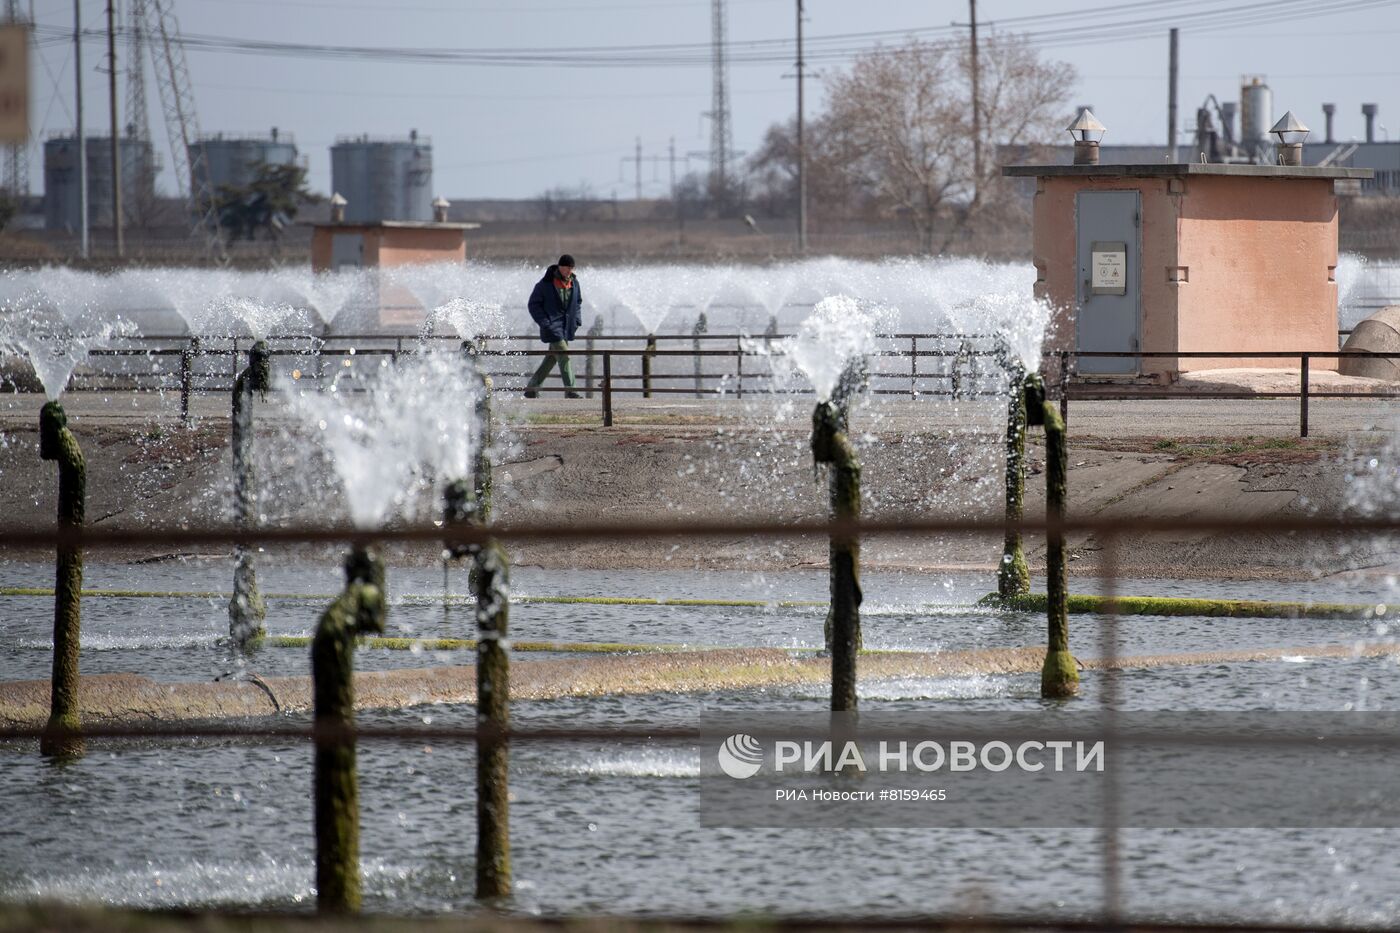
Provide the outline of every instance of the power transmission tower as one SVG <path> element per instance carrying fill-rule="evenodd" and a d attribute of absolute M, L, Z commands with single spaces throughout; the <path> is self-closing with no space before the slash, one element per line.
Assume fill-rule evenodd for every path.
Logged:
<path fill-rule="evenodd" d="M 149 44 L 157 86 L 172 151 L 172 163 L 178 189 L 187 200 L 191 217 L 196 218 L 194 233 L 203 237 L 211 255 L 221 260 L 226 258 L 223 241 L 219 234 L 216 208 L 202 145 L 196 146 L 200 133 L 186 57 L 172 0 L 132 0 L 134 6 L 139 6 L 146 23 L 145 32 L 153 39 Z"/>
<path fill-rule="evenodd" d="M 710 161 L 710 193 L 712 199 L 726 199 L 729 192 L 729 162 L 733 146 L 729 104 L 727 56 L 727 21 L 726 0 L 712 0 L 712 88 Z"/>
<path fill-rule="evenodd" d="M 128 57 L 125 110 L 127 117 L 126 135 L 136 142 L 149 142 L 151 138 L 145 79 L 145 65 L 148 41 L 145 29 L 145 0 L 131 0 L 128 4 Z"/>
<path fill-rule="evenodd" d="M 25 141 L 7 144 L 3 153 L 3 177 L 0 181 L 0 185 L 13 199 L 27 196 L 30 190 L 29 177 L 29 142 Z M 20 15 L 19 0 L 6 0 L 5 9 L 5 23 L 19 23 L 27 21 Z"/>

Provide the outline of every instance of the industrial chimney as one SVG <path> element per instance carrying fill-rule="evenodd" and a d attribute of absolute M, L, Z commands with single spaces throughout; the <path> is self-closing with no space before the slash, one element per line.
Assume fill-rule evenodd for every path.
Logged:
<path fill-rule="evenodd" d="M 1375 118 L 1378 112 L 1378 105 L 1374 103 L 1364 103 L 1361 108 L 1366 122 L 1366 129 L 1365 140 L 1368 144 L 1374 142 L 1374 130 Z"/>
<path fill-rule="evenodd" d="M 1334 143 L 1334 119 L 1336 108 L 1335 103 L 1325 103 L 1321 105 L 1325 116 L 1325 143 L 1330 145 Z"/>

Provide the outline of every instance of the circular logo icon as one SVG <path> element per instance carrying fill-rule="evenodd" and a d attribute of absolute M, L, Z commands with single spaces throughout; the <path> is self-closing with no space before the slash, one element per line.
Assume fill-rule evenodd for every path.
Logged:
<path fill-rule="evenodd" d="M 738 733 L 727 738 L 721 746 L 717 755 L 719 766 L 724 773 L 732 778 L 742 780 L 754 776 L 761 769 L 763 762 L 763 749 L 758 740 L 748 734 Z"/>

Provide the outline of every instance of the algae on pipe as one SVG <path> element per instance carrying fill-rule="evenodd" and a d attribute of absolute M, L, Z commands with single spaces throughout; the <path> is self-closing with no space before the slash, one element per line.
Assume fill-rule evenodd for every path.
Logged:
<path fill-rule="evenodd" d="M 859 608 L 863 598 L 859 577 L 859 539 L 854 533 L 843 532 L 830 534 L 829 548 L 830 605 L 825 626 L 825 641 L 832 660 L 832 686 L 831 707 L 833 711 L 855 710 L 857 704 L 856 685 L 856 656 L 861 647 Z M 834 400 L 817 404 L 813 414 L 812 449 L 815 464 L 830 464 L 832 473 L 829 486 L 831 518 L 840 521 L 857 521 L 860 515 L 860 466 L 853 447 L 845 431 L 845 413 Z"/>
<path fill-rule="evenodd" d="M 237 378 L 233 391 L 231 439 L 234 477 L 234 522 L 241 529 L 252 528 L 256 504 L 255 480 L 253 462 L 254 425 L 252 413 L 254 391 L 264 396 L 270 385 L 270 352 L 266 341 L 256 341 L 249 352 L 249 364 Z M 255 645 L 265 634 L 266 605 L 258 587 L 252 549 L 240 543 L 235 549 L 235 563 L 233 595 L 229 603 L 230 639 L 235 646 L 246 649 Z"/>
<path fill-rule="evenodd" d="M 1024 514 L 1025 442 L 1027 412 L 1024 385 L 1024 367 L 1003 347 L 1002 357 L 1008 372 L 1010 390 L 1007 413 L 1007 428 L 1005 446 L 1005 528 L 1002 559 L 998 569 L 998 595 L 1004 600 L 1026 595 L 1030 589 L 1030 574 L 1024 555 L 1022 537 L 1019 526 Z"/>
<path fill-rule="evenodd" d="M 355 913 L 361 907 L 361 884 L 359 864 L 359 814 L 356 751 L 352 733 L 354 726 L 353 652 L 358 637 L 384 631 L 385 601 L 382 586 L 385 571 L 378 555 L 366 547 L 356 546 L 345 561 L 346 587 L 320 618 L 311 647 L 316 743 L 313 786 L 318 910 L 323 913 Z"/>
<path fill-rule="evenodd" d="M 1055 404 L 1046 400 L 1043 381 L 1038 375 L 1032 374 L 1025 379 L 1025 397 L 1029 425 L 1044 425 L 1046 437 L 1046 484 L 1047 556 L 1046 561 L 1048 646 L 1041 679 L 1042 698 L 1063 698 L 1076 695 L 1079 685 L 1077 663 L 1069 651 L 1068 610 L 1065 543 L 1062 523 L 1066 514 L 1068 461 L 1065 427 Z"/>
<path fill-rule="evenodd" d="M 83 556 L 81 548 L 71 544 L 61 544 L 57 549 L 54 600 L 54 624 L 50 716 L 40 743 L 41 755 L 64 759 L 80 757 L 84 751 L 83 739 L 75 733 L 80 729 L 79 666 Z M 58 401 L 49 401 L 41 409 L 39 431 L 39 451 L 41 459 L 57 461 L 59 469 L 58 526 L 60 530 L 80 530 L 85 518 L 85 459 L 75 437 L 68 428 L 66 413 Z"/>

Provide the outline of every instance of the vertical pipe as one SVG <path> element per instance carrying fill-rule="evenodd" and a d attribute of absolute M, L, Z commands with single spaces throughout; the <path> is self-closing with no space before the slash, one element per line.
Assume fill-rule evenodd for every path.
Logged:
<path fill-rule="evenodd" d="M 74 734 L 80 728 L 79 665 L 81 610 L 80 599 L 83 568 L 83 550 L 72 544 L 62 544 L 57 548 L 50 717 L 40 741 L 40 755 L 61 758 L 80 758 L 84 750 L 82 738 Z M 39 439 L 41 459 L 58 461 L 59 487 L 57 522 L 60 531 L 81 529 L 85 515 L 85 460 L 76 439 L 67 426 L 66 412 L 57 401 L 48 401 L 40 413 Z"/>
<path fill-rule="evenodd" d="M 117 66 L 115 36 L 115 0 L 107 0 L 107 39 L 109 64 L 108 84 L 111 133 L 111 172 L 113 188 L 112 201 L 114 242 L 116 255 L 119 259 L 124 256 L 124 250 L 120 132 L 117 98 Z"/>
<path fill-rule="evenodd" d="M 1309 395 L 1310 389 L 1309 384 L 1310 380 L 1309 371 L 1310 357 L 1304 353 L 1301 358 L 1300 373 L 1301 380 L 1300 391 L 1300 436 L 1306 438 L 1309 434 Z"/>
<path fill-rule="evenodd" d="M 744 379 L 743 364 L 744 352 L 742 344 L 742 340 L 736 340 L 736 368 L 737 398 L 743 399 L 744 389 Z"/>
<path fill-rule="evenodd" d="M 1054 404 L 1045 399 L 1043 384 L 1037 376 L 1027 378 L 1026 406 L 1038 408 L 1046 439 L 1047 599 L 1047 653 L 1041 676 L 1042 698 L 1063 698 L 1076 695 L 1079 683 L 1077 665 L 1069 650 L 1068 635 L 1066 561 L 1064 533 L 1062 525 L 1066 514 L 1068 457 L 1065 427 Z"/>
<path fill-rule="evenodd" d="M 356 913 L 361 907 L 361 887 L 359 867 L 359 815 L 354 728 L 353 650 L 357 636 L 384 632 L 383 564 L 376 553 L 357 545 L 345 560 L 346 587 L 320 618 L 311 646 L 313 684 L 315 752 L 313 786 L 318 911 L 325 913 Z"/>
<path fill-rule="evenodd" d="M 488 540 L 475 554 L 478 637 L 477 681 L 477 817 L 476 896 L 479 900 L 509 896 L 512 885 L 509 832 L 509 749 L 505 733 L 509 726 L 509 659 L 507 649 L 509 603 L 508 564 L 503 550 L 495 540 Z"/>
<path fill-rule="evenodd" d="M 75 115 L 78 155 L 79 193 L 79 202 L 80 256 L 85 259 L 89 257 L 89 223 L 87 151 L 83 111 L 83 90 L 82 85 L 84 73 L 82 64 L 81 41 L 80 0 L 74 0 L 74 35 L 75 95 Z"/>
<path fill-rule="evenodd" d="M 829 539 L 829 571 L 830 605 L 825 625 L 825 645 L 832 658 L 831 711 L 854 711 L 857 707 L 857 657 L 861 644 L 859 609 L 863 598 L 859 578 L 859 539 L 853 532 L 832 532 Z M 814 410 L 811 446 L 815 463 L 829 464 L 831 471 L 829 490 L 831 519 L 841 522 L 854 522 L 860 518 L 860 465 L 846 431 L 844 405 L 829 401 L 818 403 Z"/>
<path fill-rule="evenodd" d="M 595 338 L 602 335 L 603 329 L 603 316 L 598 315 L 586 333 L 585 344 L 586 351 L 585 366 L 585 394 L 586 398 L 592 398 L 594 393 L 595 373 L 595 362 L 594 358 Z"/>
<path fill-rule="evenodd" d="M 803 34 L 804 0 L 796 0 L 796 32 L 797 46 L 796 76 L 797 88 L 796 115 L 796 144 L 798 212 L 798 248 L 800 253 L 805 253 L 807 249 L 807 196 L 806 187 L 804 121 L 804 83 L 805 71 Z"/>
<path fill-rule="evenodd" d="M 602 402 L 604 427 L 613 427 L 612 389 L 611 378 L 611 351 L 606 349 L 601 352 L 603 365 Z"/>
<path fill-rule="evenodd" d="M 1174 27 L 1169 30 L 1169 99 L 1168 106 L 1167 155 L 1169 163 L 1176 163 L 1178 159 L 1177 132 L 1178 118 L 1179 41 L 1179 29 Z"/>
<path fill-rule="evenodd" d="M 264 394 L 270 385 L 270 356 L 266 342 L 259 340 L 249 349 L 249 365 L 235 380 L 232 403 L 231 445 L 234 474 L 234 523 L 241 530 L 254 525 L 256 498 L 253 459 L 254 425 L 252 413 L 254 393 Z M 234 646 L 245 649 L 255 646 L 265 635 L 266 606 L 258 586 L 252 551 L 247 545 L 241 543 L 235 546 L 235 565 L 233 593 L 229 603 L 230 639 Z"/>
<path fill-rule="evenodd" d="M 1030 590 L 1030 574 L 1025 560 L 1019 524 L 1024 515 L 1024 501 L 1026 410 L 1024 386 L 1024 373 L 1020 364 L 1012 363 L 1010 353 L 1005 353 L 1011 395 L 1008 401 L 1005 447 L 1005 525 L 1003 553 L 998 572 L 998 594 L 1004 601 L 1026 595 Z"/>

